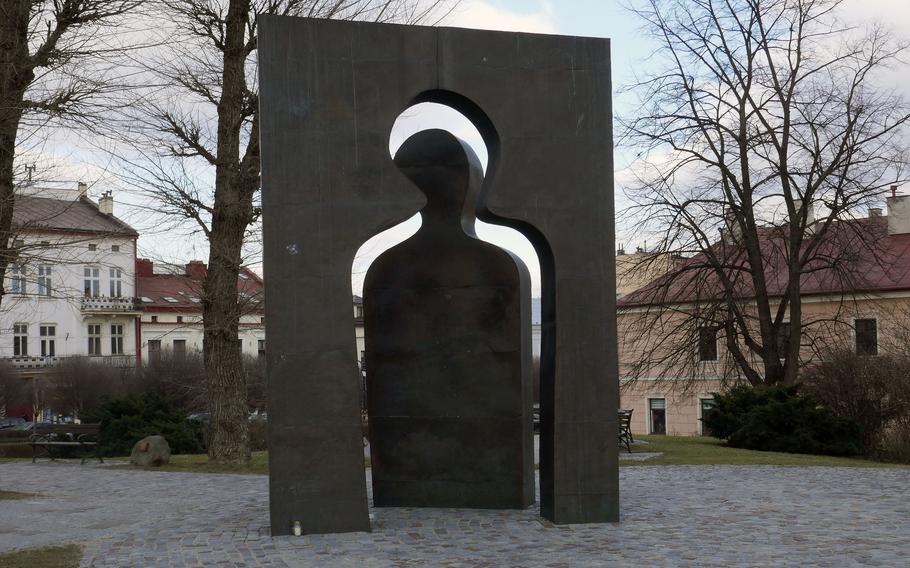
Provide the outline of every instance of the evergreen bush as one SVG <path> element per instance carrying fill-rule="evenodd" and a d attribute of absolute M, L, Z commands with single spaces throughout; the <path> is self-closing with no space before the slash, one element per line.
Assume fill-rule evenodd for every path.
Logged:
<path fill-rule="evenodd" d="M 173 454 L 190 453 L 199 453 L 203 451 L 203 424 L 188 421 L 170 400 L 155 391 L 148 391 L 107 402 L 84 417 L 85 422 L 100 422 L 101 428 L 99 442 L 105 455 L 129 455 L 134 444 L 146 436 L 159 435 L 165 437 Z"/>
<path fill-rule="evenodd" d="M 798 385 L 786 386 L 736 387 L 724 394 L 715 395 L 715 407 L 704 416 L 704 424 L 716 436 L 727 441 L 730 446 L 753 450 L 845 456 L 861 454 L 863 449 L 862 430 L 855 420 L 836 416 L 830 409 L 811 398 L 800 394 Z"/>

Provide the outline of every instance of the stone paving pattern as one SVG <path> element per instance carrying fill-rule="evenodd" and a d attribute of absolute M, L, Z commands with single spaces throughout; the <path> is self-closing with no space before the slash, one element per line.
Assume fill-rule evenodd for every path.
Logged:
<path fill-rule="evenodd" d="M 0 463 L 0 485 L 6 490 L 42 493 L 47 497 L 0 503 L 0 552 L 72 541 L 86 544 L 83 567 L 295 567 L 518 566 L 522 567 L 633 566 L 908 566 L 910 554 L 910 469 L 808 468 L 761 466 L 637 466 L 621 468 L 622 524 L 555 526 L 537 516 L 537 510 L 503 511 L 420 509 L 372 509 L 373 533 L 271 538 L 268 529 L 267 476 L 148 472 L 66 463 Z"/>

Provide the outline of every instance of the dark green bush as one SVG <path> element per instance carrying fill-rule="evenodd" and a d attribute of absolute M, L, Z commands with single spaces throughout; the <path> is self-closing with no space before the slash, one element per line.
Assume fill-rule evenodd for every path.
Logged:
<path fill-rule="evenodd" d="M 99 442 L 105 455 L 129 455 L 134 444 L 144 437 L 152 435 L 161 435 L 166 439 L 173 454 L 203 452 L 203 425 L 197 422 L 189 422 L 170 400 L 153 391 L 143 393 L 105 402 L 97 409 L 85 415 L 82 421 L 93 423 L 100 422 L 101 428 Z"/>
<path fill-rule="evenodd" d="M 852 419 L 838 417 L 827 407 L 810 398 L 799 393 L 799 385 L 785 386 L 753 387 L 735 387 L 725 394 L 715 395 L 715 407 L 704 416 L 704 424 L 716 436 L 726 440 L 730 446 L 756 450 L 831 455 L 840 456 L 861 454 L 863 447 L 862 431 L 859 425 Z"/>

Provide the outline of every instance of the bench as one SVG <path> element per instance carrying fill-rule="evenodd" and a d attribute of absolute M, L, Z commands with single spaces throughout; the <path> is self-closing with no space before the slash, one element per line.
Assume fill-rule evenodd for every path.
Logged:
<path fill-rule="evenodd" d="M 86 457 L 92 454 L 103 464 L 103 460 L 97 440 L 100 430 L 100 424 L 53 424 L 51 425 L 38 425 L 29 440 L 29 444 L 32 449 L 32 462 L 35 463 L 38 457 L 49 457 L 52 461 L 56 459 L 54 453 L 55 449 L 64 448 L 77 448 L 81 450 L 81 464 L 85 463 Z"/>
<path fill-rule="evenodd" d="M 620 447 L 625 446 L 628 452 L 631 453 L 631 446 L 634 442 L 631 430 L 631 420 L 633 409 L 626 410 L 620 409 L 618 417 L 619 418 L 618 439 Z"/>

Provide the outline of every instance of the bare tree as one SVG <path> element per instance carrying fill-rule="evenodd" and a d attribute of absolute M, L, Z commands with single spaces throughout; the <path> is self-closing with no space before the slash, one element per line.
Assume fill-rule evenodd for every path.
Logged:
<path fill-rule="evenodd" d="M 140 112 L 131 119 L 139 137 L 133 139 L 137 157 L 128 159 L 126 179 L 133 188 L 154 197 L 160 212 L 190 224 L 209 241 L 208 271 L 203 286 L 204 355 L 211 426 L 210 460 L 235 464 L 249 460 L 246 390 L 241 354 L 237 342 L 242 303 L 238 302 L 238 275 L 243 263 L 246 241 L 259 218 L 258 197 L 260 167 L 258 105 L 256 82 L 257 14 L 266 14 L 413 23 L 431 21 L 445 15 L 458 0 L 160 0 L 158 4 L 165 22 L 168 50 L 158 52 L 156 59 L 145 66 L 145 72 L 158 78 L 150 83 L 163 86 L 160 90 L 146 89 L 136 107 Z"/>
<path fill-rule="evenodd" d="M 876 83 L 878 74 L 905 52 L 881 27 L 864 30 L 850 29 L 836 19 L 841 0 L 642 0 L 634 10 L 659 46 L 654 56 L 668 65 L 632 87 L 642 100 L 634 115 L 622 121 L 623 142 L 640 150 L 635 180 L 627 189 L 632 217 L 657 237 L 656 251 L 686 258 L 671 273 L 625 300 L 625 326 L 632 339 L 626 349 L 638 373 L 686 369 L 697 374 L 698 344 L 708 345 L 716 333 L 730 358 L 729 373 L 754 384 L 795 380 L 804 328 L 821 322 L 807 320 L 802 311 L 803 288 L 823 280 L 837 283 L 837 292 L 863 289 L 858 260 L 878 256 L 875 241 L 882 233 L 855 219 L 861 208 L 880 203 L 888 186 L 902 181 L 907 159 L 905 129 L 909 117 L 903 99 Z"/>
<path fill-rule="evenodd" d="M 128 31 L 121 26 L 126 15 L 142 5 L 142 0 L 0 0 L 0 283 L 8 267 L 17 257 L 11 234 L 14 203 L 14 172 L 17 142 L 56 120 L 67 119 L 77 123 L 90 124 L 99 117 L 92 111 L 111 87 L 103 62 L 122 50 L 118 36 Z M 4 290 L 0 285 L 0 301 Z"/>

